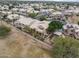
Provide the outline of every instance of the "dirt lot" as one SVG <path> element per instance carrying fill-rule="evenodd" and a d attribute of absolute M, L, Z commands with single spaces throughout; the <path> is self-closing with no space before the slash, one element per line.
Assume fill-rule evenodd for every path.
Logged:
<path fill-rule="evenodd" d="M 43 49 L 38 47 L 37 44 L 35 44 L 33 40 L 28 36 L 26 36 L 20 31 L 19 31 L 15 28 L 9 25 L 4 22 L 3 23 L 3 24 L 8 26 L 11 27 L 11 31 L 10 35 L 6 36 L 8 37 L 0 38 L 0 57 L 26 57 L 30 58 L 35 57 L 51 57 L 49 54 L 49 52 Z"/>
<path fill-rule="evenodd" d="M 69 17 L 68 20 L 68 21 L 72 23 L 76 23 L 76 25 L 79 21 L 79 16 L 75 16 L 75 14 L 73 17 Z"/>

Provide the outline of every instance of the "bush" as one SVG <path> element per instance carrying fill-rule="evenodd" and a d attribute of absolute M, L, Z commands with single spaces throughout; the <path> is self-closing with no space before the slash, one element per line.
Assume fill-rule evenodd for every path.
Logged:
<path fill-rule="evenodd" d="M 60 37 L 56 38 L 53 40 L 54 45 L 53 43 L 52 55 L 53 57 L 60 58 L 75 58 L 79 57 L 79 41 L 73 38 L 69 37 L 64 38 Z"/>
<path fill-rule="evenodd" d="M 4 26 L 0 26 L 0 36 L 7 36 L 5 35 L 10 34 L 8 33 L 12 30 L 8 27 Z"/>

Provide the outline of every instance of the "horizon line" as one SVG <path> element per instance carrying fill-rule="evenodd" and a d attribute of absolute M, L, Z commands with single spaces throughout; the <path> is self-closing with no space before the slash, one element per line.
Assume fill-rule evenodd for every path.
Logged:
<path fill-rule="evenodd" d="M 79 1 L 75 0 L 76 1 L 72 0 L 71 1 L 69 0 L 70 1 L 66 0 L 65 1 L 63 0 L 61 1 L 57 0 L 59 1 L 55 0 L 0 0 L 0 2 L 3 1 L 21 1 L 32 2 L 69 2 L 73 3 L 73 2 L 77 3 L 78 2 L 79 4 Z"/>

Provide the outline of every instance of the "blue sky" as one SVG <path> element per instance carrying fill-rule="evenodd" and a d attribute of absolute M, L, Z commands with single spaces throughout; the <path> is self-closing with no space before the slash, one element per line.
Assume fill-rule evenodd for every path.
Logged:
<path fill-rule="evenodd" d="M 77 2 L 78 1 L 79 3 L 79 0 L 21 0 L 24 1 L 70 1 Z"/>

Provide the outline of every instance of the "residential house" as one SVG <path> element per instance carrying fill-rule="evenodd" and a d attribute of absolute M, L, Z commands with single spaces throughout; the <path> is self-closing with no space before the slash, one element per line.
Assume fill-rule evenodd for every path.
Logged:
<path fill-rule="evenodd" d="M 46 34 L 46 29 L 48 28 L 48 24 L 51 22 L 47 21 L 40 21 L 36 19 L 34 19 L 27 17 L 27 18 L 23 16 L 20 16 L 21 18 L 15 22 L 15 26 L 18 27 L 25 28 L 23 27 L 27 26 L 32 29 L 34 29 L 39 32 L 45 34 Z"/>
<path fill-rule="evenodd" d="M 66 35 L 74 37 L 79 39 L 79 25 L 75 24 L 71 24 L 69 23 L 63 26 L 63 31 L 64 35 Z"/>
<path fill-rule="evenodd" d="M 12 22 L 12 24 L 21 17 L 19 16 L 21 15 L 15 14 L 11 14 L 7 16 L 7 20 L 6 21 Z"/>

